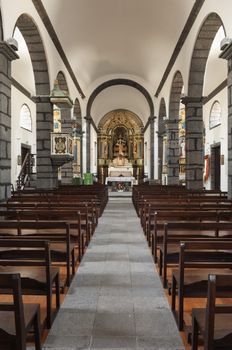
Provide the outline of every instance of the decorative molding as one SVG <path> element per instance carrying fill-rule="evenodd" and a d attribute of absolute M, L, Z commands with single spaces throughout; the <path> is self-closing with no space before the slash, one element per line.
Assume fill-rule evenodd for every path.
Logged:
<path fill-rule="evenodd" d="M 175 47 L 172 55 L 169 61 L 165 71 L 155 94 L 155 97 L 159 97 L 158 96 L 162 89 L 168 77 L 170 72 L 173 67 L 178 56 L 182 48 L 197 17 L 205 1 L 206 0 L 196 0 L 189 15 L 186 23 L 183 29 Z"/>
<path fill-rule="evenodd" d="M 181 99 L 181 103 L 185 105 L 186 106 L 191 103 L 202 103 L 203 99 L 203 97 L 196 97 L 186 96 L 182 98 Z"/>
<path fill-rule="evenodd" d="M 232 57 L 232 42 L 229 44 L 228 44 L 219 56 L 219 58 L 226 59 L 226 60 L 230 60 Z"/>
<path fill-rule="evenodd" d="M 138 134 L 140 134 L 142 129 L 143 129 L 143 124 L 141 120 L 135 113 L 125 109 L 118 109 L 110 112 L 105 115 L 100 121 L 98 125 L 99 129 L 103 133 L 109 133 L 109 131 L 114 129 L 117 126 L 121 125 L 125 126 L 128 130 L 133 130 L 133 133 Z"/>
<path fill-rule="evenodd" d="M 4 55 L 9 61 L 12 61 L 18 59 L 19 57 L 15 51 L 7 42 L 1 41 L 0 44 L 0 53 Z"/>
<path fill-rule="evenodd" d="M 12 85 L 28 98 L 32 101 L 35 102 L 35 101 L 30 92 L 25 88 L 17 81 L 12 77 L 11 79 Z"/>
<path fill-rule="evenodd" d="M 220 92 L 225 88 L 227 87 L 227 79 L 226 79 L 217 87 L 207 96 L 203 98 L 203 105 L 204 105 L 210 101 L 212 99 Z"/>
<path fill-rule="evenodd" d="M 56 33 L 54 28 L 49 17 L 45 8 L 41 0 L 31 0 L 35 7 L 41 19 L 44 24 L 47 31 L 58 52 L 64 63 L 72 79 L 74 84 L 76 87 L 82 98 L 85 98 L 85 95 L 78 82 L 65 53 Z"/>

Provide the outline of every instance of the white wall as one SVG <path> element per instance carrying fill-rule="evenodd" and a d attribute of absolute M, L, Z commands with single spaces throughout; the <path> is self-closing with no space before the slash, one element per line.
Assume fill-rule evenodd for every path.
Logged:
<path fill-rule="evenodd" d="M 26 145 L 31 146 L 31 153 L 36 154 L 36 106 L 34 102 L 28 98 L 14 87 L 12 87 L 12 118 L 11 123 L 12 127 L 11 134 L 11 182 L 15 186 L 16 181 L 19 173 L 21 169 L 21 165 L 17 165 L 17 156 L 21 154 L 21 143 Z M 20 111 L 23 104 L 27 104 L 31 112 L 32 122 L 32 132 L 31 132 L 20 127 Z"/>
<path fill-rule="evenodd" d="M 221 190 L 226 191 L 228 190 L 228 142 L 228 129 L 227 125 L 228 121 L 227 98 L 227 92 L 225 89 L 216 95 L 214 99 L 205 104 L 203 108 L 204 119 L 206 130 L 206 135 L 205 154 L 210 155 L 210 148 L 213 144 L 217 143 L 221 143 L 221 155 L 224 155 L 224 165 L 221 165 Z M 222 109 L 221 125 L 211 129 L 209 129 L 209 117 L 212 105 L 214 101 L 218 101 L 221 105 Z M 204 182 L 204 186 L 208 189 L 211 189 L 210 184 L 211 186 L 211 179 L 209 174 L 208 182 Z"/>

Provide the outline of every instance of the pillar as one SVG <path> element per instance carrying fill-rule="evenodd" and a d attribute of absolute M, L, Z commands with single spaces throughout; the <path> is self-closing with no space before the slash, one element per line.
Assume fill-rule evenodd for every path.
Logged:
<path fill-rule="evenodd" d="M 228 93 L 228 197 L 232 199 L 232 42 L 224 48 L 220 56 L 220 58 L 226 59 L 228 62 L 228 75 L 227 79 Z"/>
<path fill-rule="evenodd" d="M 152 116 L 148 119 L 150 119 L 150 178 L 153 179 L 154 179 L 154 144 L 155 126 L 155 116 Z"/>
<path fill-rule="evenodd" d="M 174 119 L 170 119 L 166 122 L 167 144 L 167 184 L 170 185 L 178 185 L 179 183 L 179 131 L 178 120 Z"/>
<path fill-rule="evenodd" d="M 91 125 L 91 118 L 90 116 L 86 116 L 85 118 L 86 122 L 86 171 L 89 172 L 90 172 L 90 159 L 91 145 L 91 141 L 90 137 L 91 133 L 90 131 Z"/>
<path fill-rule="evenodd" d="M 182 103 L 185 104 L 186 112 L 186 185 L 187 189 L 203 189 L 203 178 L 204 160 L 203 137 L 203 127 L 202 104 L 202 97 L 186 97 L 182 99 Z"/>
<path fill-rule="evenodd" d="M 65 108 L 67 109 L 62 109 L 60 110 L 61 116 L 61 132 L 70 134 L 72 137 L 72 126 L 71 113 L 71 109 L 69 108 L 70 109 Z M 62 184 L 72 184 L 73 174 L 73 168 L 72 161 L 69 162 L 64 164 L 61 168 L 61 180 Z"/>
<path fill-rule="evenodd" d="M 39 188 L 52 189 L 58 186 L 58 167 L 52 164 L 51 155 L 51 134 L 50 134 L 53 130 L 53 107 L 50 101 L 50 96 L 38 96 L 34 98 L 36 103 L 37 113 L 37 176 L 36 187 Z"/>
<path fill-rule="evenodd" d="M 6 200 L 11 194 L 11 62 L 16 59 L 19 58 L 15 51 L 5 42 L 0 42 L 0 201 Z"/>

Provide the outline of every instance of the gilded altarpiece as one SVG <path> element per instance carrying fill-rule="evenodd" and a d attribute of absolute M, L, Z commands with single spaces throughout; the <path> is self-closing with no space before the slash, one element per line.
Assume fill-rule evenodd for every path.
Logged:
<path fill-rule="evenodd" d="M 104 183 L 106 177 L 110 175 L 110 171 L 120 169 L 124 169 L 124 176 L 128 176 L 131 171 L 131 176 L 135 177 L 138 181 L 143 178 L 144 160 L 144 147 L 143 124 L 140 118 L 133 112 L 126 110 L 114 110 L 105 115 L 101 120 L 98 126 L 99 131 L 98 136 L 98 177 L 100 182 Z"/>

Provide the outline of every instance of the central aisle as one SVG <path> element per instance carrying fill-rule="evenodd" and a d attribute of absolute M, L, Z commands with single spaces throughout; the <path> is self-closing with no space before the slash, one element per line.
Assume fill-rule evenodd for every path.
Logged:
<path fill-rule="evenodd" d="M 184 349 L 174 320 L 164 293 L 149 250 L 140 226 L 140 223 L 130 199 L 126 198 L 111 198 L 105 210 L 94 235 L 57 317 L 46 341 L 45 348 L 66 350 L 87 349 L 131 349 L 180 350 Z"/>

